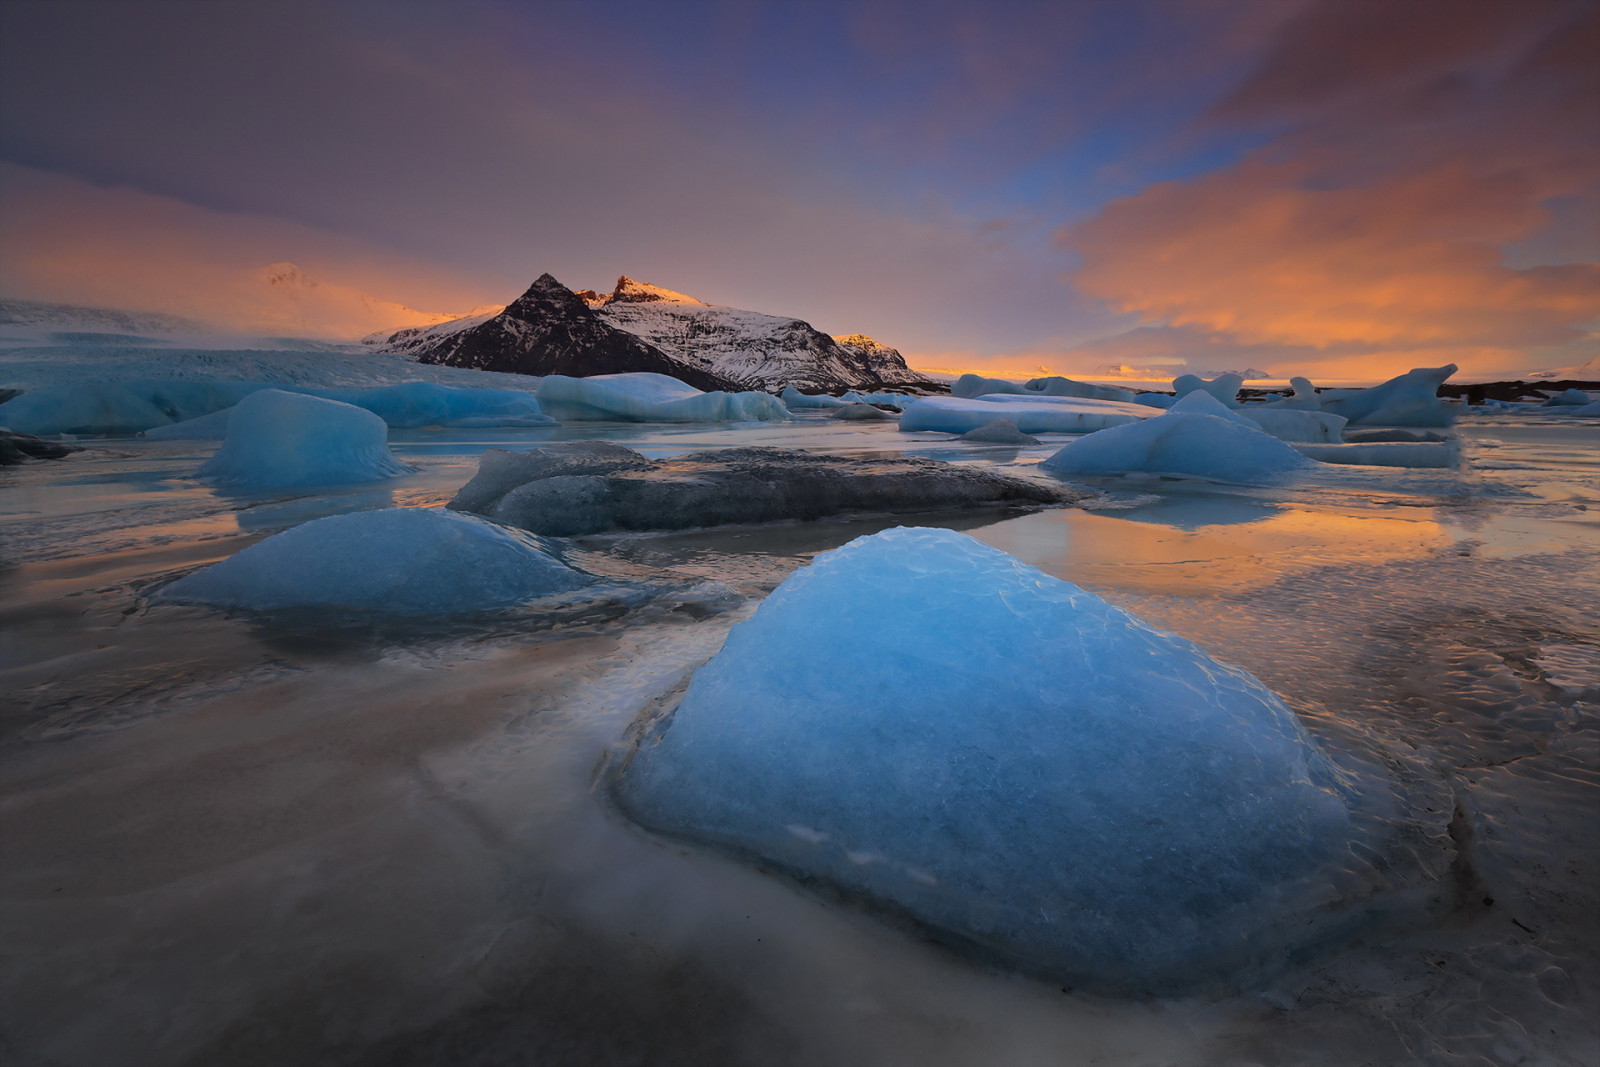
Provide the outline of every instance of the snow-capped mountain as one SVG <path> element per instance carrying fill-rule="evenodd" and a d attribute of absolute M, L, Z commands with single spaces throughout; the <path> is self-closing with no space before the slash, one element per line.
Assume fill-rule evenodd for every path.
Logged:
<path fill-rule="evenodd" d="M 786 385 L 816 389 L 866 388 L 922 381 L 922 377 L 909 369 L 899 352 L 861 335 L 850 335 L 842 341 L 820 332 L 803 320 L 708 304 L 691 296 L 622 276 L 609 296 L 595 298 L 594 305 L 602 319 L 646 340 L 676 358 L 740 383 L 744 388 L 779 389 Z"/>
<path fill-rule="evenodd" d="M 702 390 L 736 389 L 734 382 L 691 363 L 677 360 L 645 341 L 606 322 L 584 300 L 546 272 L 522 296 L 497 314 L 474 316 L 430 327 L 399 331 L 383 346 L 397 349 L 402 346 L 423 363 L 534 375 L 562 374 L 575 376 L 644 371 L 669 375 Z"/>
<path fill-rule="evenodd" d="M 681 367 L 724 381 L 732 388 L 777 390 L 788 384 L 804 389 L 836 390 L 922 383 L 927 377 L 909 369 L 899 351 L 860 334 L 830 337 L 801 320 L 709 304 L 692 296 L 622 276 L 610 293 L 560 288 L 603 324 L 630 334 Z M 491 311 L 441 324 L 370 335 L 364 343 L 422 358 L 427 362 L 439 362 L 438 353 L 449 353 L 452 363 L 466 347 L 479 352 L 484 338 L 472 332 L 501 317 Z M 529 327 L 529 307 L 517 313 L 524 324 L 503 335 L 502 348 Z M 562 373 L 605 374 L 618 369 L 608 363 L 606 368 Z M 544 311 L 574 318 L 570 304 Z M 450 339 L 473 333 L 471 344 Z"/>

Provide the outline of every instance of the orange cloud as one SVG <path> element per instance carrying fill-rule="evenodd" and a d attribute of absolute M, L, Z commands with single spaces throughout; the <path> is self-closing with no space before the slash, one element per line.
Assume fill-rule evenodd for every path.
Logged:
<path fill-rule="evenodd" d="M 1542 351 L 1562 348 L 1569 363 L 1593 340 L 1586 327 L 1600 316 L 1600 248 L 1588 247 L 1582 261 L 1511 266 L 1506 248 L 1554 247 L 1552 202 L 1592 211 L 1600 163 L 1600 66 L 1579 59 L 1600 26 L 1592 7 L 1540 2 L 1519 5 L 1417 1 L 1406 5 L 1320 2 L 1285 28 L 1277 47 L 1214 113 L 1216 121 L 1293 123 L 1239 163 L 1195 180 L 1153 185 L 1057 235 L 1082 262 L 1072 279 L 1077 288 L 1165 329 L 1154 331 L 1175 349 L 1235 349 L 1241 360 L 1263 365 L 1260 348 L 1363 374 L 1388 359 L 1390 370 L 1457 360 L 1468 370 L 1557 362 Z"/>

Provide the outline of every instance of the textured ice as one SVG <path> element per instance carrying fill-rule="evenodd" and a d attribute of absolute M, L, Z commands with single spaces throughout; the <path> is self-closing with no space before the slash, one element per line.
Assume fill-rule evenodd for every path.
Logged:
<path fill-rule="evenodd" d="M 952 397 L 969 399 L 988 394 L 1024 394 L 1026 391 L 1020 383 L 998 378 L 989 378 L 971 373 L 961 375 L 952 385 L 951 392 Z"/>
<path fill-rule="evenodd" d="M 221 487 L 247 489 L 287 488 L 343 484 L 395 477 L 415 470 L 393 456 L 387 445 L 387 426 L 382 419 L 361 407 L 317 397 L 268 389 L 251 393 L 234 407 L 224 441 L 215 454 L 194 474 L 197 479 Z"/>
<path fill-rule="evenodd" d="M 1130 390 L 1119 387 L 1081 382 L 1061 376 L 1049 376 L 1029 380 L 1023 387 L 1026 392 L 1049 396 L 1071 397 L 1131 402 L 1135 394 Z"/>
<path fill-rule="evenodd" d="M 1021 432 L 1009 419 L 1002 418 L 993 421 L 961 435 L 959 440 L 970 442 L 1019 446 L 1036 445 L 1041 443 L 1037 438 Z"/>
<path fill-rule="evenodd" d="M 1084 433 L 1157 416 L 1157 412 L 1139 405 L 1119 402 L 1078 398 L 985 394 L 976 398 L 928 397 L 908 408 L 900 421 L 900 429 L 907 431 L 928 430 L 962 434 L 1001 418 L 1010 419 L 1021 432 L 1033 434 L 1047 432 Z"/>
<path fill-rule="evenodd" d="M 1097 989 L 1154 991 L 1181 988 L 1277 960 L 1317 936 L 1340 909 L 1335 883 L 1353 831 L 1337 773 L 1288 708 L 1248 673 L 1216 662 L 1189 641 L 1155 630 L 1093 595 L 952 530 L 902 528 L 858 539 L 789 577 L 696 675 L 675 712 L 649 725 L 615 784 L 623 808 L 647 827 L 729 848 L 901 911 L 948 937 L 1020 965 Z"/>
<path fill-rule="evenodd" d="M 35 434 L 72 434 L 81 435 L 130 434 L 175 422 L 196 418 L 236 404 L 248 394 L 266 387 L 262 383 L 141 380 L 34 387 L 0 405 L 0 423 L 18 431 Z"/>
<path fill-rule="evenodd" d="M 524 454 L 491 451 L 484 454 L 479 472 L 448 505 L 549 536 L 575 536 L 619 529 L 677 529 L 786 520 L 808 520 L 848 512 L 891 512 L 1060 503 L 1072 497 L 1054 485 L 926 459 L 857 459 L 759 447 L 719 449 L 654 462 L 621 446 L 579 449 L 576 442 L 544 446 Z"/>
<path fill-rule="evenodd" d="M 1190 475 L 1219 481 L 1249 484 L 1274 483 L 1313 463 L 1286 443 L 1259 429 L 1242 416 L 1230 411 L 1227 416 L 1175 409 L 1142 422 L 1109 428 L 1069 443 L 1041 464 L 1042 469 L 1059 474 L 1101 475 L 1140 472 Z M 1180 402 L 1200 405 L 1218 403 L 1202 392 L 1203 402 L 1185 398 Z"/>
<path fill-rule="evenodd" d="M 790 384 L 783 389 L 779 399 L 789 410 L 809 410 L 841 408 L 853 401 L 824 394 L 805 394 Z"/>
<path fill-rule="evenodd" d="M 1441 427 L 1452 425 L 1461 410 L 1460 405 L 1446 403 L 1437 396 L 1438 387 L 1458 369 L 1453 363 L 1437 368 L 1416 368 L 1376 386 L 1364 389 L 1330 390 L 1321 394 L 1322 410 L 1344 416 L 1353 424 Z"/>
<path fill-rule="evenodd" d="M 215 417 L 247 396 L 269 387 L 353 404 L 377 414 L 391 427 L 410 428 L 431 425 L 457 427 L 553 425 L 555 421 L 542 414 L 531 392 L 453 387 L 424 382 L 412 382 L 362 389 L 348 389 L 298 385 L 275 386 L 267 382 L 154 380 L 43 387 L 29 390 L 0 407 L 0 414 L 34 427 L 34 433 L 115 434 L 144 432 L 153 439 L 220 439 L 225 435 L 227 416 Z"/>
<path fill-rule="evenodd" d="M 399 614 L 424 614 L 491 609 L 580 588 L 595 580 L 555 558 L 533 537 L 466 514 L 435 508 L 390 508 L 315 519 L 270 537 L 218 563 L 176 581 L 161 591 L 158 599 L 261 611 L 301 607 L 321 607 Z"/>
<path fill-rule="evenodd" d="M 1161 393 L 1142 393 L 1135 396 L 1133 402 L 1138 404 L 1161 409 L 1170 409 L 1178 399 L 1177 395 Z"/>
<path fill-rule="evenodd" d="M 1197 390 L 1207 392 L 1229 407 L 1238 407 L 1238 393 L 1244 381 L 1242 374 L 1230 373 L 1221 374 L 1209 381 L 1193 374 L 1185 374 L 1174 379 L 1172 383 L 1176 395 L 1179 399 Z"/>
<path fill-rule="evenodd" d="M 894 407 L 902 410 L 918 400 L 917 396 L 892 392 L 875 392 L 862 394 L 851 390 L 845 397 L 853 397 L 864 403 Z"/>
<path fill-rule="evenodd" d="M 702 392 L 666 375 L 638 372 L 576 378 L 554 374 L 543 378 L 537 395 L 544 412 L 561 421 L 722 422 L 757 421 L 780 421 L 790 418 L 783 401 L 764 392 Z"/>
<path fill-rule="evenodd" d="M 1280 409 L 1284 408 L 1311 411 L 1320 411 L 1322 401 L 1313 384 L 1309 379 L 1302 377 L 1294 377 L 1289 380 L 1292 388 L 1290 395 L 1274 397 L 1262 402 L 1259 406 Z"/>
<path fill-rule="evenodd" d="M 1573 388 L 1567 388 L 1561 392 L 1551 396 L 1545 401 L 1545 406 L 1557 407 L 1572 406 L 1588 406 L 1596 401 L 1584 390 Z"/>

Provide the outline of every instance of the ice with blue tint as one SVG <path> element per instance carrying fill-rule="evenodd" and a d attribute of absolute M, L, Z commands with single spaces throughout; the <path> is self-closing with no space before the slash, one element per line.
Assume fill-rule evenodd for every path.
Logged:
<path fill-rule="evenodd" d="M 1563 408 L 1561 412 L 1563 415 L 1587 418 L 1600 418 L 1600 400 L 1581 406 Z"/>
<path fill-rule="evenodd" d="M 1263 407 L 1280 409 L 1284 408 L 1311 411 L 1318 411 L 1321 407 L 1321 399 L 1312 382 L 1303 376 L 1290 378 L 1291 392 L 1288 396 L 1275 396 L 1252 406 L 1253 410 Z"/>
<path fill-rule="evenodd" d="M 1171 413 L 1208 414 L 1265 432 L 1278 439 L 1293 442 L 1339 443 L 1346 421 L 1343 417 L 1320 412 L 1288 408 L 1264 408 L 1254 405 L 1243 408 L 1229 407 L 1207 390 L 1196 389 L 1179 396 L 1167 410 Z"/>
<path fill-rule="evenodd" d="M 244 549 L 229 558 L 176 581 L 157 594 L 160 600 L 260 611 L 310 607 L 409 615 L 490 610 L 580 588 L 596 580 L 553 557 L 537 538 L 470 515 L 439 508 L 388 508 L 326 517 L 298 525 Z"/>
<path fill-rule="evenodd" d="M 877 392 L 862 394 L 852 391 L 845 397 L 855 397 L 861 402 L 877 405 L 883 405 L 903 409 L 916 401 L 920 398 L 912 395 L 889 392 Z"/>
<path fill-rule="evenodd" d="M 1204 410 L 1180 410 L 1176 408 L 1141 422 L 1107 428 L 1070 443 L 1040 464 L 1043 470 L 1062 475 L 1105 475 L 1141 472 L 1184 475 L 1242 484 L 1270 484 L 1312 466 L 1314 462 L 1235 412 L 1208 413 Z M 1221 406 L 1213 397 L 1191 393 L 1179 402 L 1200 407 Z"/>
<path fill-rule="evenodd" d="M 139 380 L 133 381 L 46 386 L 30 389 L 0 405 L 0 423 L 20 432 L 35 434 L 68 434 L 83 435 L 128 434 L 198 417 L 232 406 L 251 393 L 267 386 L 252 382 Z"/>
<path fill-rule="evenodd" d="M 1161 393 L 1141 393 L 1134 397 L 1133 402 L 1138 404 L 1161 409 L 1170 409 L 1176 402 L 1178 398 L 1176 395 Z"/>
<path fill-rule="evenodd" d="M 929 396 L 908 408 L 900 422 L 900 429 L 905 431 L 928 430 L 962 434 L 988 424 L 999 418 L 1009 419 L 1021 432 L 1032 434 L 1047 432 L 1085 433 L 1130 422 L 1156 417 L 1157 411 L 1136 404 L 1082 398 L 987 394 L 974 398 Z"/>
<path fill-rule="evenodd" d="M 1009 380 L 986 377 L 972 373 L 967 373 L 961 375 L 951 386 L 951 397 L 969 399 L 988 394 L 1023 394 L 1027 392 L 1021 384 Z"/>
<path fill-rule="evenodd" d="M 1135 395 L 1131 389 L 1081 382 L 1061 376 L 1049 376 L 1029 380 L 1023 387 L 1026 392 L 1048 396 L 1071 397 L 1131 402 Z"/>
<path fill-rule="evenodd" d="M 837 398 L 827 394 L 810 394 L 802 393 L 792 385 L 788 385 L 781 391 L 780 400 L 789 410 L 806 410 L 829 409 L 844 407 L 853 401 L 842 398 Z"/>
<path fill-rule="evenodd" d="M 388 427 L 382 419 L 363 408 L 333 400 L 267 388 L 250 394 L 238 403 L 229 418 L 226 437 L 216 453 L 196 471 L 195 478 L 221 488 L 252 490 L 333 485 L 384 479 L 410 473 L 415 469 L 397 459 L 387 445 Z"/>
<path fill-rule="evenodd" d="M 360 390 L 305 387 L 288 387 L 282 390 L 348 403 L 375 413 L 391 428 L 415 428 L 425 426 L 457 428 L 498 428 L 554 426 L 557 422 L 542 413 L 532 392 L 452 387 L 420 382 L 412 382 Z M 232 408 L 228 408 L 195 418 L 147 429 L 140 435 L 151 440 L 222 440 L 226 435 Z"/>
<path fill-rule="evenodd" d="M 1416 368 L 1376 386 L 1363 389 L 1329 390 L 1321 394 L 1321 410 L 1346 417 L 1352 424 L 1439 427 L 1452 425 L 1461 410 L 1461 404 L 1443 402 L 1437 395 L 1438 387 L 1459 369 L 1453 363 L 1437 368 Z"/>
<path fill-rule="evenodd" d="M 309 393 L 354 404 L 378 415 L 390 428 L 414 428 L 428 426 L 463 428 L 543 426 L 555 425 L 555 420 L 544 414 L 534 394 L 525 391 L 463 388 L 424 382 L 409 382 L 360 390 L 304 389 Z"/>
<path fill-rule="evenodd" d="M 720 846 L 904 913 L 947 940 L 1090 989 L 1153 992 L 1181 989 L 1274 963 L 1341 920 L 1340 865 L 1349 860 L 1353 821 L 1338 772 L 1288 708 L 1252 676 L 1074 586 L 953 530 L 899 528 L 856 540 L 787 578 L 696 675 L 675 711 L 643 726 L 637 747 L 615 776 L 615 795 L 632 818 L 659 831 Z"/>
<path fill-rule="evenodd" d="M 538 389 L 539 402 L 546 413 L 561 421 L 713 422 L 782 421 L 790 417 L 784 402 L 765 392 L 703 392 L 667 375 L 645 372 L 633 372 L 576 378 L 560 375 L 546 376 Z"/>
<path fill-rule="evenodd" d="M 1193 374 L 1185 374 L 1174 379 L 1172 383 L 1176 396 L 1180 399 L 1187 395 L 1196 391 L 1205 391 L 1230 408 L 1238 406 L 1238 393 L 1243 383 L 1243 376 L 1236 373 L 1224 373 L 1209 381 Z"/>
<path fill-rule="evenodd" d="M 1561 392 L 1551 396 L 1545 401 L 1545 406 L 1555 407 L 1576 406 L 1586 406 L 1596 402 L 1585 390 L 1574 388 L 1567 388 Z"/>

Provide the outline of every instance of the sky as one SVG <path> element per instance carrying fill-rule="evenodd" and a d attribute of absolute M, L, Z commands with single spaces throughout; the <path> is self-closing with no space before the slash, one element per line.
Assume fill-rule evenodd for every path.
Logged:
<path fill-rule="evenodd" d="M 621 274 L 736 307 L 803 318 L 829 334 L 866 333 L 903 350 L 914 367 L 1007 374 L 1241 369 L 1353 379 L 1454 362 L 1477 375 L 1571 366 L 1595 356 L 1600 315 L 1600 0 L 1058 0 L 1048 3 L 736 2 L 300 0 L 9 0 L 0 6 L 0 296 L 174 313 L 246 330 L 348 338 L 509 302 L 547 270 L 572 288 L 608 289 Z"/>

